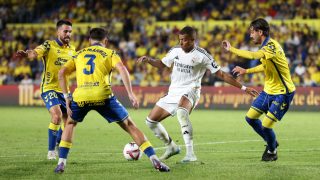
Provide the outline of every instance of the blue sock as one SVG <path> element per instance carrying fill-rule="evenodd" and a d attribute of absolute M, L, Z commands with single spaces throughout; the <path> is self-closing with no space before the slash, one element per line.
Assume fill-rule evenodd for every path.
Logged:
<path fill-rule="evenodd" d="M 56 143 L 57 137 L 57 131 L 51 130 L 53 129 L 48 129 L 48 138 L 49 136 L 48 142 L 49 140 L 48 145 L 48 150 L 51 151 L 55 150 Z"/>
<path fill-rule="evenodd" d="M 51 121 L 48 128 L 48 149 L 49 151 L 53 151 L 55 149 L 57 137 L 57 132 L 59 128 L 60 125 L 53 124 Z"/>
<path fill-rule="evenodd" d="M 62 158 L 67 159 L 68 154 L 70 149 L 71 149 L 72 145 L 72 144 L 71 142 L 67 142 L 62 140 L 59 146 L 59 158 Z"/>
<path fill-rule="evenodd" d="M 148 147 L 148 148 L 144 150 L 144 152 L 149 158 L 153 155 L 155 155 L 155 151 L 154 151 L 153 147 L 149 146 L 151 147 Z"/>
<path fill-rule="evenodd" d="M 245 118 L 249 125 L 254 129 L 257 134 L 258 134 L 266 141 L 263 131 L 263 129 L 261 121 L 258 119 L 253 119 L 249 118 L 246 116 Z"/>
<path fill-rule="evenodd" d="M 56 143 L 59 144 L 61 140 L 62 135 L 62 131 L 63 133 L 61 126 L 58 131 L 57 136 Z"/>
<path fill-rule="evenodd" d="M 141 146 L 140 144 L 140 150 L 144 152 L 149 158 L 154 155 L 155 155 L 155 152 L 150 142 L 149 141 L 145 141 Z"/>
<path fill-rule="evenodd" d="M 276 148 L 276 136 L 273 130 L 273 129 L 268 128 L 264 127 L 263 128 L 263 132 L 268 145 L 268 150 L 273 152 Z"/>
<path fill-rule="evenodd" d="M 67 158 L 70 148 L 62 147 L 60 147 L 59 150 L 59 158 L 62 158 L 67 159 Z"/>

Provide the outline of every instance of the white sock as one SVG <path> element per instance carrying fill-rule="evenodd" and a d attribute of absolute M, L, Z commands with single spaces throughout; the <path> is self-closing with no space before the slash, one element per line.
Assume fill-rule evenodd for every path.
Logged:
<path fill-rule="evenodd" d="M 58 165 L 63 162 L 64 164 L 65 167 L 66 165 L 66 163 L 67 159 L 63 158 L 59 158 L 58 163 Z"/>
<path fill-rule="evenodd" d="M 166 130 L 163 125 L 159 122 L 151 120 L 149 117 L 147 117 L 146 122 L 147 126 L 153 131 L 156 137 L 157 137 L 165 143 L 165 145 L 168 145 L 172 142 Z"/>
<path fill-rule="evenodd" d="M 177 110 L 177 117 L 181 127 L 181 130 L 186 147 L 186 155 L 192 155 L 194 154 L 193 147 L 193 130 L 192 125 L 189 119 L 189 113 L 187 109 L 180 107 Z"/>

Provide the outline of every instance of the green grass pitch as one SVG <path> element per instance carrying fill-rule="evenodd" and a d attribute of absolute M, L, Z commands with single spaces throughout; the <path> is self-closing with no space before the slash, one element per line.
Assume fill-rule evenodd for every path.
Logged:
<path fill-rule="evenodd" d="M 133 162 L 125 160 L 122 154 L 123 146 L 132 140 L 117 124 L 108 124 L 94 111 L 90 112 L 84 122 L 77 125 L 73 147 L 69 154 L 68 163 L 64 174 L 53 174 L 57 161 L 46 161 L 47 147 L 47 129 L 49 122 L 49 114 L 45 108 L 9 107 L 0 107 L 0 147 L 0 179 L 315 179 L 320 177 L 320 112 L 297 112 L 289 111 L 281 122 L 275 128 L 280 145 L 278 151 L 279 159 L 275 162 L 266 163 L 260 161 L 264 146 L 264 142 L 258 137 L 244 120 L 246 111 L 196 110 L 191 115 L 194 131 L 195 152 L 199 160 L 197 163 L 182 164 L 178 162 L 184 157 L 185 149 L 182 145 L 182 153 L 173 157 L 164 162 L 171 168 L 171 173 L 161 173 L 154 170 L 145 155 L 138 161 Z M 163 145 L 146 126 L 144 120 L 150 110 L 130 110 L 130 114 L 138 126 L 147 136 L 155 148 L 159 156 L 164 152 Z M 172 137 L 179 145 L 183 144 L 178 122 L 175 117 L 166 119 L 163 123 Z"/>

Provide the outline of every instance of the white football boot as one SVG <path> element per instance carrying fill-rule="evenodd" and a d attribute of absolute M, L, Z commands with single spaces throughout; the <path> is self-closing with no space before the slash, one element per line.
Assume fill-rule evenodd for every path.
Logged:
<path fill-rule="evenodd" d="M 171 157 L 172 156 L 179 154 L 181 149 L 180 148 L 180 147 L 174 144 L 175 145 L 168 146 L 164 154 L 158 159 L 162 160 L 160 161 L 165 160 Z"/>
<path fill-rule="evenodd" d="M 48 151 L 47 158 L 49 160 L 56 160 L 56 155 L 58 154 L 54 151 Z"/>

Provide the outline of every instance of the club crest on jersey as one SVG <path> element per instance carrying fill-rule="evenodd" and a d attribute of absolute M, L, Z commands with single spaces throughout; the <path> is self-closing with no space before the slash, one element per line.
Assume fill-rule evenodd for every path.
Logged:
<path fill-rule="evenodd" d="M 57 52 L 59 55 L 61 51 L 60 50 L 59 48 L 57 51 Z"/>

